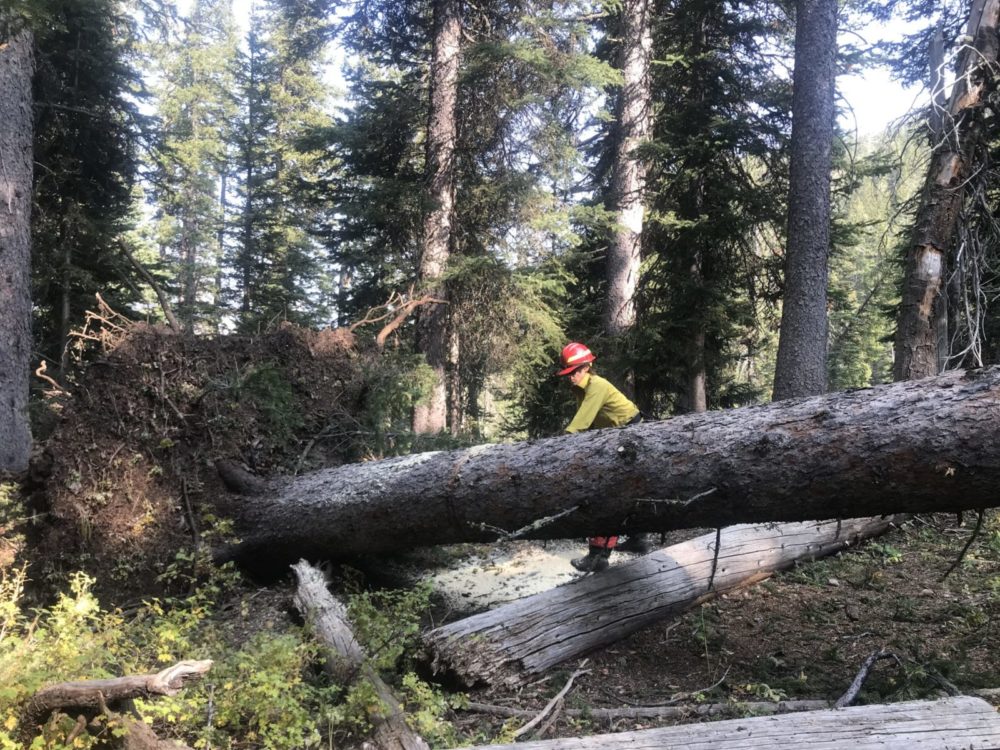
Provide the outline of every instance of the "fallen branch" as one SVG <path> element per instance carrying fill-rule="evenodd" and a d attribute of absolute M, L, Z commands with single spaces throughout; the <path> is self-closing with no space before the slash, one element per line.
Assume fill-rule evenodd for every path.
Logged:
<path fill-rule="evenodd" d="M 119 246 L 126 258 L 153 290 L 157 298 L 161 308 L 168 323 L 172 330 L 179 333 L 182 329 L 177 319 L 174 314 L 168 299 L 162 288 L 156 281 L 152 275 L 135 257 L 128 248 L 127 243 L 123 242 L 118 242 Z"/>
<path fill-rule="evenodd" d="M 576 671 L 573 672 L 560 692 L 550 700 L 540 713 L 515 732 L 513 736 L 515 739 L 526 734 L 541 722 L 564 697 L 567 694 L 576 678 L 591 671 L 583 668 L 587 660 L 584 660 Z"/>
<path fill-rule="evenodd" d="M 108 706 L 124 703 L 133 699 L 175 695 L 191 680 L 199 678 L 209 670 L 214 662 L 210 660 L 183 661 L 154 674 L 125 676 L 116 678 L 65 682 L 42 688 L 25 704 L 21 726 L 28 730 L 43 723 L 47 717 L 55 711 L 66 712 L 70 710 L 100 712 L 109 716 Z M 154 747 L 148 743 L 137 747 Z"/>
<path fill-rule="evenodd" d="M 971 535 L 955 560 L 944 574 L 940 577 L 939 582 L 943 582 L 961 563 L 969 549 L 979 534 L 983 525 L 985 512 L 981 507 L 977 512 L 977 523 Z"/>
<path fill-rule="evenodd" d="M 183 661 L 154 674 L 126 676 L 116 678 L 66 682 L 56 684 L 39 690 L 28 702 L 25 708 L 25 717 L 33 725 L 56 709 L 99 709 L 102 701 L 112 704 L 126 699 L 145 698 L 159 695 L 170 696 L 177 694 L 187 682 L 206 673 L 214 663 L 210 660 Z"/>
<path fill-rule="evenodd" d="M 893 653 L 883 648 L 871 654 L 865 661 L 846 692 L 836 701 L 835 708 L 843 708 L 849 706 L 856 698 L 875 663 L 879 660 L 886 658 L 891 658 L 901 665 L 899 658 Z"/>

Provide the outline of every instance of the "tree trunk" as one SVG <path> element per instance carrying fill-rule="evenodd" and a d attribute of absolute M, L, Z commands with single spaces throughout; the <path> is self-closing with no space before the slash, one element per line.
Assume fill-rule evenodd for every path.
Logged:
<path fill-rule="evenodd" d="M 651 89 L 649 69 L 652 46 L 651 21 L 651 8 L 648 0 L 624 0 L 622 12 L 622 37 L 621 68 L 623 80 L 618 109 L 618 127 L 612 176 L 611 197 L 616 221 L 607 252 L 607 295 L 603 326 L 609 335 L 615 337 L 624 335 L 634 327 L 636 315 L 634 298 L 639 278 L 644 211 L 645 165 L 636 152 L 641 143 L 649 138 L 651 130 Z"/>
<path fill-rule="evenodd" d="M 430 545 L 511 538 L 579 538 L 609 531 L 631 532 L 727 526 L 732 524 L 848 518 L 900 512 L 954 511 L 997 505 L 1000 496 L 1000 367 L 966 373 L 955 371 L 935 378 L 740 409 L 685 415 L 669 420 L 510 444 L 483 445 L 464 450 L 427 453 L 345 466 L 268 482 L 263 494 L 240 499 L 230 507 L 242 545 L 221 554 L 262 558 L 337 557 Z"/>
<path fill-rule="evenodd" d="M 460 0 L 436 0 L 434 4 L 434 33 L 430 88 L 430 107 L 427 137 L 426 191 L 427 209 L 424 222 L 418 273 L 418 279 L 424 291 L 440 299 L 446 299 L 443 277 L 449 259 L 454 215 L 454 159 L 457 127 L 456 110 L 461 30 Z M 414 408 L 413 431 L 423 434 L 442 432 L 447 426 L 447 369 L 449 350 L 448 325 L 448 307 L 442 304 L 423 307 L 417 315 L 417 346 L 434 372 L 433 387 L 428 397 Z"/>
<path fill-rule="evenodd" d="M 32 35 L 26 30 L 9 32 L 16 24 L 9 12 L 0 11 L 0 153 L 0 163 L 3 169 L 0 181 L 0 337 L 0 473 L 22 473 L 28 468 L 31 446 L 28 406 L 31 350 L 31 245 L 30 222 L 33 170 L 33 127 L 32 78 L 33 72 Z"/>
<path fill-rule="evenodd" d="M 541 673 L 560 663 L 615 642 L 655 622 L 676 615 L 732 589 L 756 583 L 799 560 L 811 560 L 834 553 L 863 538 L 884 532 L 890 523 L 885 519 L 861 519 L 840 524 L 836 521 L 728 528 L 719 532 L 719 556 L 715 560 L 716 533 L 711 533 L 664 549 L 596 575 L 445 625 L 427 633 L 423 639 L 432 655 L 435 671 L 452 673 L 465 684 L 505 682 L 510 687 L 520 684 L 525 673 Z"/>
<path fill-rule="evenodd" d="M 947 750 L 954 748 L 1000 748 L 1000 716 L 992 706 L 980 698 L 961 696 L 932 701 L 914 701 L 884 705 L 874 705 L 667 727 L 637 731 L 500 745 L 481 746 L 490 750 L 633 750 L 637 748 L 685 748 L 689 750 L 747 750 L 776 750 L 780 748 L 849 748 L 855 750 Z"/>
<path fill-rule="evenodd" d="M 773 396 L 775 400 L 824 393 L 827 386 L 827 285 L 830 236 L 830 189 L 831 159 L 835 114 L 835 61 L 837 50 L 837 0 L 796 0 L 796 25 L 787 245 L 785 263 L 785 286 Z"/>
<path fill-rule="evenodd" d="M 894 379 L 903 380 L 932 376 L 939 371 L 939 362 L 948 352 L 939 352 L 940 325 L 946 323 L 947 307 L 944 302 L 947 259 L 954 240 L 958 218 L 975 154 L 983 140 L 982 112 L 986 95 L 992 88 L 993 67 L 997 62 L 998 48 L 997 27 L 1000 20 L 1000 0 L 980 0 L 973 5 L 967 32 L 974 45 L 960 54 L 957 79 L 943 117 L 942 136 L 935 147 L 916 220 L 913 239 L 907 253 L 903 288 L 895 345 Z"/>
<path fill-rule="evenodd" d="M 368 706 L 368 717 L 374 728 L 374 745 L 381 750 L 429 750 L 426 742 L 412 731 L 407 724 L 402 707 L 389 688 L 366 662 L 362 648 L 355 638 L 348 622 L 346 608 L 330 594 L 322 574 L 303 560 L 292 566 L 298 583 L 295 599 L 296 605 L 311 624 L 327 651 L 324 667 L 329 675 L 346 687 L 360 675 L 369 682 L 380 700 Z"/>

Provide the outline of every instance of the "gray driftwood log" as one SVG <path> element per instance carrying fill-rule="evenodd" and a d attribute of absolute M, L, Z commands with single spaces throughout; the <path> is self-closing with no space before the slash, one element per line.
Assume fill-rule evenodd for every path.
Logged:
<path fill-rule="evenodd" d="M 28 731 L 47 720 L 54 711 L 73 713 L 80 711 L 92 714 L 109 712 L 109 706 L 129 710 L 133 699 L 175 695 L 189 682 L 207 673 L 213 664 L 212 660 L 193 660 L 180 662 L 157 673 L 142 675 L 131 675 L 114 678 L 64 682 L 45 687 L 36 692 L 24 707 L 22 724 Z M 183 748 L 187 746 L 157 738 L 148 726 L 126 713 L 120 716 L 115 711 L 114 716 L 122 721 L 127 730 L 123 744 L 129 750 L 147 750 L 153 748 Z M 79 721 L 79 731 L 87 724 L 82 715 Z"/>
<path fill-rule="evenodd" d="M 737 409 L 686 415 L 663 421 L 510 444 L 498 444 L 360 463 L 267 482 L 229 507 L 243 544 L 219 555 L 262 559 L 345 556 L 459 542 L 490 541 L 505 537 L 562 538 L 612 532 L 658 531 L 752 523 L 852 518 L 901 512 L 955 511 L 1000 505 L 1000 367 L 981 371 L 948 373 L 934 378 Z"/>
<path fill-rule="evenodd" d="M 794 748 L 817 750 L 954 750 L 1000 747 L 1000 715 L 989 703 L 974 697 L 954 697 L 933 701 L 918 701 L 787 714 L 582 737 L 482 746 L 494 750 L 657 750 L 664 748 L 683 748 L 687 750 L 772 750 Z"/>
<path fill-rule="evenodd" d="M 381 750 L 428 750 L 428 745 L 407 724 L 402 706 L 391 690 L 365 660 L 363 651 L 348 622 L 346 608 L 329 593 L 323 574 L 303 560 L 293 566 L 298 585 L 295 596 L 296 605 L 313 627 L 326 650 L 325 668 L 332 677 L 347 686 L 357 679 L 364 679 L 373 687 L 379 699 L 378 705 L 369 706 L 368 717 L 374 728 L 374 745 Z"/>
<path fill-rule="evenodd" d="M 478 682 L 518 684 L 525 673 L 540 673 L 561 662 L 623 638 L 652 623 L 680 613 L 725 591 L 755 583 L 798 561 L 818 558 L 841 550 L 860 539 L 884 532 L 890 521 L 873 518 L 839 522 L 812 522 L 732 527 L 722 530 L 719 557 L 715 560 L 716 534 L 706 534 L 570 583 L 431 630 L 423 636 L 435 671 L 450 673 L 469 686 Z"/>

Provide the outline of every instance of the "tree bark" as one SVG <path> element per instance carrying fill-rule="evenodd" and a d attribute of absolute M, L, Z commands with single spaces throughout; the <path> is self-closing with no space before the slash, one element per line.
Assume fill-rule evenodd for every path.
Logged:
<path fill-rule="evenodd" d="M 953 243 L 966 185 L 976 153 L 983 143 L 983 107 L 987 94 L 993 87 L 994 68 L 998 58 L 997 26 L 1000 21 L 1000 0 L 974 2 L 966 35 L 974 42 L 960 55 L 956 81 L 943 116 L 942 135 L 934 151 L 915 223 L 913 238 L 907 253 L 895 345 L 894 378 L 899 381 L 935 375 L 948 352 L 940 352 L 940 328 L 947 323 L 946 288 L 947 262 Z"/>
<path fill-rule="evenodd" d="M 679 416 L 674 419 L 511 444 L 484 445 L 460 451 L 433 452 L 345 466 L 266 482 L 264 494 L 239 500 L 228 509 L 243 544 L 220 554 L 263 560 L 338 557 L 440 544 L 513 538 L 579 538 L 609 531 L 631 532 L 727 526 L 732 524 L 851 518 L 890 513 L 950 511 L 995 506 L 1000 500 L 1000 368 L 966 372 L 954 371 L 935 378 L 752 407 Z"/>
<path fill-rule="evenodd" d="M 118 702 L 138 698 L 146 698 L 159 695 L 171 696 L 180 691 L 189 680 L 198 678 L 209 670 L 214 662 L 208 660 L 198 661 L 183 661 L 154 674 L 125 676 L 117 678 L 80 681 L 59 683 L 39 690 L 26 704 L 24 712 L 26 726 L 33 726 L 43 721 L 53 710 L 100 710 L 104 704 L 112 705 Z"/>
<path fill-rule="evenodd" d="M 611 236 L 607 253 L 607 295 L 603 326 L 607 334 L 615 338 L 626 334 L 635 326 L 636 314 L 634 298 L 639 279 L 644 211 L 645 165 L 636 152 L 643 141 L 648 140 L 651 130 L 651 87 L 649 70 L 652 46 L 651 9 L 649 0 L 624 0 L 622 12 L 622 35 L 621 68 L 623 83 L 619 101 L 616 145 L 612 173 L 611 198 L 617 222 Z"/>
<path fill-rule="evenodd" d="M 890 524 L 887 519 L 861 519 L 856 521 L 786 524 L 764 527 L 733 526 L 719 532 L 719 556 L 715 557 L 716 532 L 675 545 L 566 585 L 437 628 L 424 635 L 436 671 L 453 674 L 466 685 L 505 682 L 509 688 L 522 682 L 524 673 L 541 673 L 562 662 L 617 641 L 653 623 L 678 614 L 730 590 L 755 583 L 801 560 L 812 560 L 842 550 L 860 539 L 884 532 Z"/>
<path fill-rule="evenodd" d="M 390 689 L 381 679 L 372 667 L 366 663 L 363 651 L 348 623 L 346 608 L 330 594 L 322 574 L 303 560 L 292 567 L 299 585 L 295 597 L 296 605 L 313 627 L 326 649 L 325 671 L 342 685 L 349 685 L 359 676 L 368 681 L 380 700 L 368 708 L 368 717 L 374 728 L 374 744 L 381 750 L 428 750 L 428 744 L 408 727 L 402 707 Z"/>
<path fill-rule="evenodd" d="M 827 386 L 827 286 L 830 237 L 830 186 L 835 109 L 835 61 L 837 50 L 837 0 L 796 0 L 796 25 L 787 245 L 785 263 L 785 287 L 773 394 L 774 400 L 824 393 Z"/>
<path fill-rule="evenodd" d="M 457 127 L 456 112 L 461 33 L 460 0 L 434 0 L 434 31 L 430 89 L 430 108 L 427 134 L 426 195 L 427 204 L 419 262 L 418 279 L 425 293 L 441 299 L 448 299 L 443 278 L 450 254 L 454 208 L 454 162 Z M 417 347 L 435 374 L 430 395 L 414 408 L 413 431 L 423 434 L 442 432 L 447 426 L 447 369 L 449 353 L 448 310 L 446 304 L 423 307 L 417 315 Z"/>
<path fill-rule="evenodd" d="M 992 706 L 979 698 L 961 696 L 932 701 L 914 701 L 885 705 L 875 705 L 667 727 L 637 731 L 500 745 L 481 746 L 490 750 L 631 750 L 635 748 L 685 748 L 689 750 L 747 750 L 777 750 L 781 748 L 850 748 L 854 750 L 947 750 L 951 748 L 983 748 L 1000 746 L 1000 716 Z"/>
<path fill-rule="evenodd" d="M 27 408 L 29 395 L 31 340 L 31 301 L 30 297 L 31 249 L 30 221 L 33 171 L 33 122 L 32 77 L 33 73 L 32 36 L 28 30 L 11 31 L 17 22 L 8 12 L 0 11 L 0 152 L 0 474 L 8 473 L 19 474 L 27 470 L 31 451 L 31 436 Z"/>

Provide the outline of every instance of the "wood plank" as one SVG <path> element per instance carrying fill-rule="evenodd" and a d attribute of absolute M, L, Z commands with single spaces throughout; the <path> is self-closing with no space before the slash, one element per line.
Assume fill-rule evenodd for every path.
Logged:
<path fill-rule="evenodd" d="M 1000 714 L 989 704 L 979 698 L 961 696 L 932 701 L 916 701 L 733 720 L 591 736 L 485 746 L 493 750 L 632 750 L 749 750 L 788 750 L 795 748 L 818 750 L 995 750 L 1000 747 Z"/>

